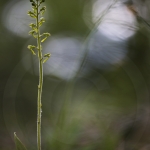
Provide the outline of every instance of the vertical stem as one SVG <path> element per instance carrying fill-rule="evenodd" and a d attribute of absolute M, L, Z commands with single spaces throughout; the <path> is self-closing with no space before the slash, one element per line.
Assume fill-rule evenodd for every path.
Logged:
<path fill-rule="evenodd" d="M 37 31 L 38 32 L 37 35 L 38 36 L 37 39 L 38 55 L 39 63 L 39 79 L 38 92 L 37 107 L 37 146 L 38 150 L 41 150 L 41 121 L 42 105 L 41 100 L 42 94 L 43 78 L 43 69 L 42 54 L 41 42 L 40 37 L 40 30 L 38 22 L 39 22 L 39 1 L 37 1 L 37 15 L 36 13 L 37 17 L 36 21 Z"/>

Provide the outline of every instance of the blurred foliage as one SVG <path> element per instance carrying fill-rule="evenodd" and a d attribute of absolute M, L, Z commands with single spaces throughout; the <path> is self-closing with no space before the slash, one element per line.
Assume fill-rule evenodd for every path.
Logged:
<path fill-rule="evenodd" d="M 150 62 L 149 29 L 139 29 L 136 34 L 127 41 L 128 53 L 128 59 L 117 65 L 115 65 L 109 70 L 104 70 L 96 68 L 92 68 L 86 75 L 81 74 L 71 81 L 66 81 L 57 78 L 51 75 L 44 76 L 43 104 L 42 123 L 42 141 L 43 149 L 64 150 L 129 150 L 129 148 L 141 150 L 149 145 L 150 126 L 148 121 L 149 113 L 149 91 L 150 83 L 149 68 Z M 0 85 L 1 98 L 0 101 L 0 150 L 11 150 L 16 148 L 13 139 L 14 130 L 20 138 L 31 150 L 36 150 L 36 107 L 38 76 L 25 68 L 21 61 L 23 49 L 26 45 L 28 38 L 22 38 L 14 34 L 7 29 L 2 19 L 3 11 L 8 3 L 15 4 L 16 1 L 10 0 L 0 1 L 0 9 L 1 17 L 0 32 L 1 36 L 0 43 L 1 46 L 0 51 Z M 81 36 L 85 39 L 90 30 L 86 25 L 83 18 L 83 12 L 87 1 L 81 0 L 62 0 L 46 0 L 47 8 L 54 16 L 46 21 L 48 22 L 45 26 L 52 35 L 64 32 L 71 32 Z"/>

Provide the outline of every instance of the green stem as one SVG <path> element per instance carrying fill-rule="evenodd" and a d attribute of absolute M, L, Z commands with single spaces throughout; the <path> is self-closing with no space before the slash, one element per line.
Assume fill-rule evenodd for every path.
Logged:
<path fill-rule="evenodd" d="M 40 34 L 40 30 L 38 22 L 39 22 L 39 16 L 38 11 L 39 13 L 39 6 L 38 8 L 39 2 L 38 0 L 37 2 L 37 17 L 36 21 L 37 31 L 38 32 L 37 35 L 37 43 L 38 51 L 39 67 L 39 78 L 38 93 L 37 108 L 37 146 L 38 150 L 41 150 L 41 120 L 42 106 L 41 99 L 42 95 L 43 79 L 43 69 L 42 54 L 41 43 Z"/>

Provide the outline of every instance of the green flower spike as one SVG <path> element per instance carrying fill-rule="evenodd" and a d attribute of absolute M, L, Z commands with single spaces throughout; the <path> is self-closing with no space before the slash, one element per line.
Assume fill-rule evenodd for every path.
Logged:
<path fill-rule="evenodd" d="M 29 31 L 29 34 L 36 38 L 37 42 L 37 46 L 32 45 L 28 45 L 28 49 L 32 52 L 33 55 L 36 55 L 35 50 L 36 49 L 38 54 L 39 66 L 39 76 L 38 93 L 37 110 L 37 150 L 41 150 L 41 119 L 42 113 L 41 115 L 42 110 L 42 106 L 41 99 L 42 95 L 43 81 L 43 63 L 44 63 L 49 59 L 51 54 L 49 53 L 43 55 L 42 51 L 42 47 L 41 43 L 43 43 L 50 35 L 50 33 L 44 33 L 40 34 L 40 28 L 43 24 L 45 22 L 45 18 L 43 16 L 46 10 L 46 6 L 42 6 L 40 5 L 46 1 L 44 0 L 30 0 L 32 6 L 32 10 L 27 13 L 30 17 L 35 19 L 35 23 L 30 23 L 29 26 L 31 29 L 31 31 Z"/>

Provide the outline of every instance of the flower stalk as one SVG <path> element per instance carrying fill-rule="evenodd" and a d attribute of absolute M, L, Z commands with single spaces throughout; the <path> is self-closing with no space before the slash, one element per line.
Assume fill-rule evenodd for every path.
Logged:
<path fill-rule="evenodd" d="M 32 11 L 28 11 L 28 15 L 33 18 L 35 19 L 35 23 L 32 23 L 28 26 L 30 26 L 32 30 L 28 32 L 30 33 L 29 34 L 36 38 L 37 42 L 37 46 L 32 45 L 28 45 L 28 49 L 31 51 L 33 55 L 37 55 L 36 54 L 35 50 L 37 50 L 39 63 L 39 79 L 38 90 L 37 107 L 37 149 L 40 150 L 41 150 L 41 124 L 42 104 L 41 100 L 42 98 L 43 80 L 43 63 L 44 63 L 49 59 L 50 55 L 50 53 L 46 54 L 44 54 L 44 58 L 42 52 L 42 47 L 41 43 L 43 43 L 50 35 L 51 34 L 47 33 L 40 34 L 40 28 L 45 21 L 44 17 L 42 17 L 46 10 L 46 6 L 41 7 L 41 4 L 46 1 L 44 0 L 30 0 L 30 1 L 32 5 Z"/>

